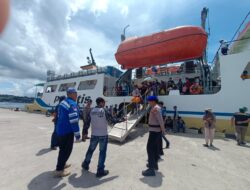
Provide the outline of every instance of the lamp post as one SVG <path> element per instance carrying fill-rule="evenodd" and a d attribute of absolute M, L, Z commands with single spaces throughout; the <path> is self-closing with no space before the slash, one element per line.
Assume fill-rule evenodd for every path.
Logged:
<path fill-rule="evenodd" d="M 124 41 L 126 38 L 126 34 L 125 36 L 126 30 L 130 25 L 127 25 L 123 30 L 123 34 L 121 36 L 121 41 Z"/>

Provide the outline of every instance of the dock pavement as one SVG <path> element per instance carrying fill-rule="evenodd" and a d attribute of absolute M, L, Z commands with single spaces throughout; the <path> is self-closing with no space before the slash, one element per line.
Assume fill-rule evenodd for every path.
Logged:
<path fill-rule="evenodd" d="M 170 149 L 164 149 L 165 154 L 159 164 L 159 170 L 156 177 L 143 177 L 140 172 L 145 169 L 147 157 L 146 152 L 146 146 L 148 134 L 147 129 L 141 125 L 133 130 L 126 143 L 122 144 L 113 141 L 109 142 L 106 163 L 106 168 L 110 170 L 110 174 L 108 176 L 98 179 L 95 176 L 98 158 L 98 149 L 94 154 L 89 173 L 81 170 L 81 163 L 84 158 L 89 142 L 75 143 L 73 152 L 68 162 L 72 164 L 70 170 L 72 173 L 69 177 L 63 178 L 54 178 L 53 175 L 55 168 L 58 151 L 51 151 L 49 148 L 51 135 L 53 128 L 52 118 L 39 114 L 34 114 L 23 112 L 16 112 L 0 108 L 0 190 L 59 190 L 63 189 L 68 190 L 74 189 L 107 190 L 147 190 L 151 189 L 174 190 L 250 190 L 250 146 L 249 144 L 244 147 L 237 146 L 235 141 L 231 139 L 217 138 L 214 143 L 215 148 L 206 148 L 202 146 L 204 139 L 202 135 L 186 134 L 171 134 L 167 135 L 171 143 Z"/>

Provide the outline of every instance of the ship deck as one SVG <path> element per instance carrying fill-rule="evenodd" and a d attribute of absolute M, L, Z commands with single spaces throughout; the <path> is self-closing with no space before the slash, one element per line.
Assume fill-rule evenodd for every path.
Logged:
<path fill-rule="evenodd" d="M 145 168 L 147 158 L 146 153 L 147 131 L 145 127 L 140 126 L 133 130 L 125 144 L 119 144 L 115 142 L 109 143 L 106 163 L 106 167 L 110 170 L 110 175 L 100 179 L 95 178 L 95 174 L 98 156 L 98 149 L 95 153 L 90 168 L 90 172 L 82 172 L 81 167 L 81 163 L 85 155 L 89 142 L 81 143 L 76 143 L 69 161 L 72 165 L 71 170 L 72 174 L 68 177 L 61 179 L 52 176 L 55 165 L 58 151 L 50 151 L 49 146 L 51 133 L 53 129 L 53 125 L 50 118 L 43 115 L 12 111 L 0 109 L 0 160 L 1 176 L 0 185 L 1 189 L 10 190 L 22 189 L 35 190 L 83 189 L 88 188 L 88 189 L 115 190 L 119 189 L 126 190 L 168 189 L 175 190 L 188 190 L 199 189 L 208 190 L 212 189 L 229 190 L 233 190 L 237 189 L 246 190 L 250 188 L 250 146 L 242 147 L 236 146 L 235 140 L 219 138 L 215 140 L 214 145 L 217 147 L 212 149 L 202 147 L 204 140 L 201 135 L 187 134 L 168 135 L 171 145 L 171 149 L 164 149 L 165 154 L 162 161 L 159 164 L 159 170 L 156 177 L 145 177 L 141 176 L 141 170 Z"/>

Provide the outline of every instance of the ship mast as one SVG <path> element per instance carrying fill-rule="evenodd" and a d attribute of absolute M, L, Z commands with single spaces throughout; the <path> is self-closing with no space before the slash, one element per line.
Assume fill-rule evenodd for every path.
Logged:
<path fill-rule="evenodd" d="M 96 62 L 95 61 L 92 53 L 92 49 L 90 48 L 89 50 L 91 58 L 91 65 L 95 65 L 96 67 Z"/>
<path fill-rule="evenodd" d="M 202 10 L 201 15 L 201 24 L 202 28 L 206 31 L 206 22 L 208 18 L 209 9 L 206 7 L 205 6 Z M 206 64 L 207 62 L 207 46 L 206 48 L 203 55 L 203 59 Z M 207 34 L 209 35 L 210 31 L 210 27 L 208 22 L 208 30 Z"/>

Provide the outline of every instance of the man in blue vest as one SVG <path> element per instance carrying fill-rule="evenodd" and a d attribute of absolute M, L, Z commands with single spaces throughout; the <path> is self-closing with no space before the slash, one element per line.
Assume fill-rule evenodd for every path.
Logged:
<path fill-rule="evenodd" d="M 58 114 L 57 116 L 58 118 L 56 126 L 56 131 L 58 139 L 59 151 L 59 152 L 56 169 L 55 173 L 55 177 L 64 177 L 70 175 L 70 172 L 65 170 L 65 169 L 70 167 L 72 165 L 66 163 L 70 156 L 73 148 L 74 138 L 75 135 L 76 140 L 80 141 L 79 117 L 79 110 L 76 102 L 77 98 L 77 93 L 75 89 L 70 87 L 67 91 L 67 98 L 60 103 L 58 110 Z"/>

